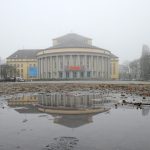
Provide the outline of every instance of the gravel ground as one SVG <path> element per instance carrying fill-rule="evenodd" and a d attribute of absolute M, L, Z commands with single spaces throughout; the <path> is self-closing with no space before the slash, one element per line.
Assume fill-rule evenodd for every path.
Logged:
<path fill-rule="evenodd" d="M 0 85 L 0 95 L 7 95 L 19 93 L 34 92 L 56 92 L 69 91 L 80 90 L 99 89 L 107 89 L 111 90 L 111 89 L 120 91 L 133 94 L 132 93 L 144 96 L 150 96 L 150 82 L 122 82 L 116 81 L 118 82 L 112 81 L 105 82 L 95 81 L 54 81 L 50 81 L 46 82 L 22 82 L 24 83 L 17 82 L 13 83 L 15 82 L 1 82 Z"/>

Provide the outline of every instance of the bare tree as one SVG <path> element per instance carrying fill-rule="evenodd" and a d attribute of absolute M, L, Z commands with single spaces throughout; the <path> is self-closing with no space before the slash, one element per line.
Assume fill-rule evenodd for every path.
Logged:
<path fill-rule="evenodd" d="M 17 73 L 16 68 L 13 66 L 6 64 L 2 64 L 4 65 L 0 65 L 0 74 L 1 78 L 6 79 L 10 77 L 15 77 Z"/>
<path fill-rule="evenodd" d="M 135 59 L 137 60 L 133 60 L 133 61 L 129 63 L 130 71 L 131 79 L 134 80 L 132 79 L 139 80 L 140 78 L 141 72 L 140 63 L 140 59 Z"/>

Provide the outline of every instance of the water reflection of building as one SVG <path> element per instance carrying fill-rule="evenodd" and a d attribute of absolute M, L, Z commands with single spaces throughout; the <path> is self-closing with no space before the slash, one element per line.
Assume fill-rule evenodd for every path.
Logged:
<path fill-rule="evenodd" d="M 150 110 L 150 106 L 144 106 L 146 107 L 142 107 L 142 114 L 143 116 L 147 116 L 148 115 Z"/>
<path fill-rule="evenodd" d="M 60 94 L 62 93 L 55 93 L 51 94 L 41 94 L 37 97 L 39 98 L 38 103 L 39 110 L 46 113 L 57 114 L 73 115 L 86 114 L 100 113 L 106 111 L 110 110 L 109 109 L 104 107 L 103 104 L 104 102 L 101 98 L 100 100 L 100 95 L 91 94 L 85 95 L 81 95 L 76 93 L 75 95 L 70 93 Z M 96 97 L 98 98 L 99 96 L 99 99 L 96 99 Z"/>
<path fill-rule="evenodd" d="M 37 108 L 31 105 L 27 105 L 24 107 L 19 107 L 17 106 L 19 105 L 15 106 L 15 111 L 16 111 L 22 114 L 27 113 L 25 114 L 29 113 L 27 114 L 32 114 L 41 113 Z"/>
<path fill-rule="evenodd" d="M 62 115 L 59 117 L 54 117 L 54 123 L 58 124 L 71 128 L 76 128 L 82 126 L 86 124 L 92 123 L 93 122 L 92 115 Z"/>
<path fill-rule="evenodd" d="M 38 98 L 37 95 L 21 95 L 23 96 L 18 96 L 14 97 L 8 101 L 8 105 L 11 106 L 26 105 L 31 105 L 32 103 L 32 105 L 37 103 L 38 102 Z"/>
<path fill-rule="evenodd" d="M 70 93 L 64 94 L 59 93 L 56 93 L 52 94 L 40 94 L 38 97 L 38 103 L 43 106 L 48 106 L 50 108 L 66 108 L 64 109 L 70 108 L 74 109 L 79 108 L 91 108 L 101 106 L 105 103 L 109 103 L 111 101 L 107 100 L 104 100 L 101 96 L 100 94 L 90 93 L 92 94 L 84 95 L 71 95 Z"/>

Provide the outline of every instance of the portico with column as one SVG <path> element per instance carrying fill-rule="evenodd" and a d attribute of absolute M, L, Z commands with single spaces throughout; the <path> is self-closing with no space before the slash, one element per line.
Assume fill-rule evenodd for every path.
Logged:
<path fill-rule="evenodd" d="M 110 78 L 110 69 L 111 71 L 110 65 L 111 57 L 110 59 L 111 53 L 109 50 L 102 49 L 92 45 L 92 40 L 88 38 L 75 34 L 67 34 L 67 35 L 54 39 L 54 45 L 51 47 L 44 50 L 44 54 L 42 50 L 42 52 L 38 52 L 37 55 L 38 65 L 39 63 L 38 71 L 39 79 L 60 79 L 58 80 L 65 79 L 90 79 L 109 80 Z M 91 42 L 88 41 L 90 40 Z"/>

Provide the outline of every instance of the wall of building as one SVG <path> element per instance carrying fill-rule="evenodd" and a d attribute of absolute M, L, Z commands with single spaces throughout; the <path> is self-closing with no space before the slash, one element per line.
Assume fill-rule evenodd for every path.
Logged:
<path fill-rule="evenodd" d="M 69 78 L 72 79 L 91 79 L 108 80 L 112 79 L 115 80 L 119 79 L 119 61 L 117 57 L 111 58 L 110 57 L 110 52 L 106 50 L 93 49 L 85 48 L 61 48 L 63 49 L 58 49 L 44 50 L 38 53 L 37 55 L 37 59 L 7 59 L 7 64 L 9 64 L 15 66 L 19 73 L 20 74 L 17 75 L 22 77 L 26 80 L 37 79 L 66 79 L 67 75 L 66 73 L 69 72 Z M 39 70 L 38 72 L 36 71 Z"/>
<path fill-rule="evenodd" d="M 16 67 L 18 74 L 19 77 L 21 77 L 26 80 L 37 79 L 37 76 L 32 76 L 29 71 L 30 71 L 30 67 L 34 67 L 37 68 L 37 60 L 35 59 L 7 59 L 7 64 L 11 65 Z"/>
<path fill-rule="evenodd" d="M 114 80 L 118 80 L 119 78 L 119 62 L 118 58 L 112 58 L 111 61 L 111 79 Z"/>
<path fill-rule="evenodd" d="M 101 50 L 97 49 L 73 48 L 68 48 L 66 49 L 60 49 L 50 50 L 38 53 L 38 60 L 39 74 L 38 74 L 40 79 L 91 79 L 108 80 L 111 78 L 110 67 L 110 52 L 108 51 Z"/>

